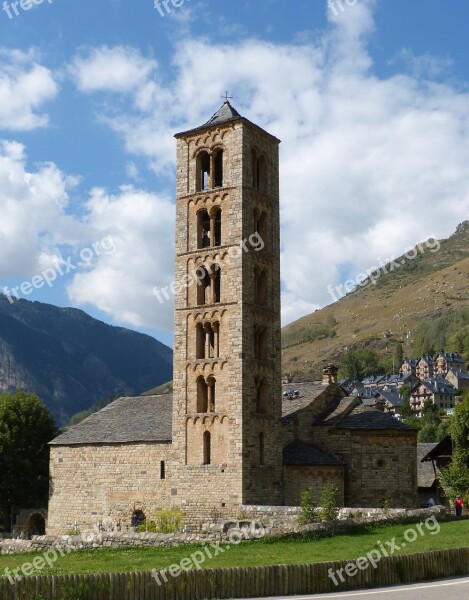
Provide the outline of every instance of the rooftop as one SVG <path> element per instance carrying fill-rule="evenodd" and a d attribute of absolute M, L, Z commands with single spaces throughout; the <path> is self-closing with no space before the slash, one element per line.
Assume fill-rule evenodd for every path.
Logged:
<path fill-rule="evenodd" d="M 343 463 L 315 445 L 306 443 L 300 440 L 295 440 L 285 447 L 283 453 L 283 458 L 284 464 L 293 465 L 342 465 Z"/>
<path fill-rule="evenodd" d="M 50 445 L 106 444 L 113 443 L 144 442 L 170 442 L 172 438 L 172 394 L 155 396 L 121 397 L 98 412 L 94 413 L 53 440 Z"/>

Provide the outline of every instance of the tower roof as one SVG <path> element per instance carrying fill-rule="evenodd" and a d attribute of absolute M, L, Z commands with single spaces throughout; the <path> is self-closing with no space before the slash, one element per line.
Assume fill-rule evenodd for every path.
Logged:
<path fill-rule="evenodd" d="M 202 125 L 187 131 L 178 133 L 174 136 L 177 138 L 182 137 L 186 135 L 191 134 L 224 124 L 241 120 L 257 128 L 265 133 L 275 142 L 280 143 L 280 140 L 244 117 L 232 106 L 228 99 L 223 104 L 220 108 L 207 122 Z"/>
<path fill-rule="evenodd" d="M 224 104 L 222 106 L 202 127 L 207 127 L 227 122 L 236 119 L 241 118 L 241 116 L 235 108 L 230 104 L 229 100 L 225 100 Z"/>

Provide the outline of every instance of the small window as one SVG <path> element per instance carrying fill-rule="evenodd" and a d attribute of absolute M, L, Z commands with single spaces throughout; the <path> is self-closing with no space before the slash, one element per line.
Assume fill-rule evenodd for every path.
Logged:
<path fill-rule="evenodd" d="M 209 393 L 207 384 L 203 376 L 199 376 L 196 383 L 197 385 L 197 413 L 207 413 L 209 405 Z"/>
<path fill-rule="evenodd" d="M 210 432 L 206 431 L 205 431 L 203 435 L 203 464 L 206 465 L 210 465 L 211 463 L 211 436 Z"/>
<path fill-rule="evenodd" d="M 165 461 L 161 461 L 160 464 L 160 479 L 163 480 L 166 478 L 165 467 Z"/>

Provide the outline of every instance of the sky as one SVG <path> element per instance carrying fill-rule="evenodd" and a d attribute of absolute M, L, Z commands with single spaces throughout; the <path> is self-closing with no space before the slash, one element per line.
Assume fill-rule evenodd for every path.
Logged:
<path fill-rule="evenodd" d="M 469 2 L 462 0 L 206 0 L 88 0 L 6 0 L 0 12 L 0 291 L 29 300 L 79 308 L 108 323 L 143 331 L 172 346 L 173 302 L 159 302 L 153 291 L 169 285 L 173 278 L 175 223 L 175 133 L 201 125 L 222 105 L 225 89 L 233 98 L 232 105 L 244 116 L 281 139 L 282 320 L 284 325 L 333 301 L 330 289 L 430 238 L 447 238 L 469 214 Z"/>

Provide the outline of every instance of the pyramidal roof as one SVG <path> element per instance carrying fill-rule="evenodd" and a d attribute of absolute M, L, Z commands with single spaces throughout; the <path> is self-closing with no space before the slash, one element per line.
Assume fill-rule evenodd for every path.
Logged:
<path fill-rule="evenodd" d="M 227 99 L 222 106 L 202 127 L 206 127 L 219 124 L 224 123 L 233 119 L 241 118 L 241 116 L 236 109 L 233 108 Z"/>

